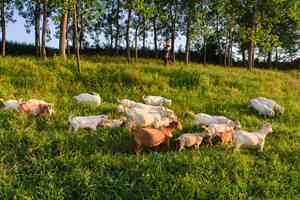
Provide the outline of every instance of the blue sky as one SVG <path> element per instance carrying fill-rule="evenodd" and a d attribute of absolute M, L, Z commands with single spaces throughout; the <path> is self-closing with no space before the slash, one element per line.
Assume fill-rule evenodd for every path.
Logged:
<path fill-rule="evenodd" d="M 7 24 L 7 37 L 8 41 L 20 42 L 25 43 L 29 43 L 34 44 L 34 31 L 33 26 L 30 33 L 26 33 L 25 28 L 24 26 L 25 22 L 24 18 L 18 15 L 18 11 L 15 11 L 15 15 L 14 18 L 16 21 L 15 23 L 11 23 L 11 22 Z M 182 37 L 178 37 L 176 43 L 175 42 L 176 49 L 185 47 L 185 39 Z M 54 47 L 58 48 L 59 44 L 59 40 L 53 37 L 52 36 L 52 40 L 48 42 L 47 43 L 46 45 L 50 47 Z M 54 27 L 53 23 L 49 18 L 49 25 L 52 35 L 54 32 Z M 151 38 L 148 44 L 152 47 L 153 47 L 152 41 Z"/>
<path fill-rule="evenodd" d="M 20 42 L 29 43 L 34 43 L 34 30 L 32 29 L 33 30 L 29 33 L 30 34 L 26 33 L 24 25 L 25 23 L 25 19 L 17 15 L 15 15 L 14 19 L 16 19 L 16 21 L 15 23 L 11 23 L 11 22 L 7 24 L 7 37 L 8 41 Z M 47 42 L 47 46 L 52 47 L 58 47 L 58 43 L 59 44 L 57 39 L 53 38 L 51 41 Z M 50 20 L 50 27 L 52 34 L 54 31 L 54 27 L 52 22 Z"/>

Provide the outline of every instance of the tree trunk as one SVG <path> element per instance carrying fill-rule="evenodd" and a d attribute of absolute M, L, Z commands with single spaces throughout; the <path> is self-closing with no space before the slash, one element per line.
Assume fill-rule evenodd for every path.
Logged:
<path fill-rule="evenodd" d="M 145 23 L 145 17 L 142 17 L 143 22 L 141 23 L 143 23 L 142 34 L 142 47 L 143 51 L 145 51 L 146 45 L 146 26 L 145 28 L 146 24 L 145 25 L 146 21 Z"/>
<path fill-rule="evenodd" d="M 154 39 L 154 47 L 155 55 L 156 59 L 158 57 L 158 53 L 157 50 L 158 52 L 157 37 L 157 28 L 156 21 L 157 17 L 156 15 L 153 19 L 153 25 Z"/>
<path fill-rule="evenodd" d="M 113 25 L 114 24 L 110 23 L 110 50 L 114 49 L 113 48 L 114 37 L 113 36 Z"/>
<path fill-rule="evenodd" d="M 206 38 L 204 36 L 203 40 L 204 38 L 204 53 L 203 60 L 203 64 L 206 65 L 207 61 L 207 48 L 206 44 L 207 46 L 206 42 Z"/>
<path fill-rule="evenodd" d="M 176 32 L 176 27 L 177 11 L 177 5 L 175 0 L 174 4 L 176 5 L 173 5 L 174 9 L 174 14 L 170 16 L 173 16 L 172 23 L 172 29 L 171 42 L 171 46 L 172 62 L 174 63 L 176 59 L 175 56 L 175 48 Z M 172 9 L 171 10 L 172 12 Z"/>
<path fill-rule="evenodd" d="M 135 62 L 137 62 L 138 56 L 138 45 L 137 47 L 138 43 L 138 25 L 135 30 L 135 37 L 134 35 L 135 39 Z"/>
<path fill-rule="evenodd" d="M 64 0 L 63 10 L 63 14 L 61 18 L 60 33 L 60 39 L 59 44 L 60 52 L 60 56 L 65 60 L 67 59 L 66 54 L 66 37 L 67 31 L 68 13 L 68 4 L 67 0 Z"/>
<path fill-rule="evenodd" d="M 241 52 L 242 50 L 242 58 L 243 66 L 247 65 L 246 64 L 246 58 L 244 57 L 246 57 L 245 53 L 245 49 L 243 46 Z"/>
<path fill-rule="evenodd" d="M 112 53 L 114 41 L 113 27 L 113 23 L 114 7 L 114 1 L 111 1 L 111 9 L 110 13 L 112 14 L 108 17 L 109 24 L 110 34 L 110 50 Z"/>
<path fill-rule="evenodd" d="M 233 52 L 233 34 L 231 30 L 230 34 L 230 38 L 229 51 L 229 62 L 228 63 L 230 68 L 232 65 L 232 60 L 233 54 L 232 56 Z"/>
<path fill-rule="evenodd" d="M 6 54 L 6 29 L 5 14 L 5 0 L 2 0 L 1 15 L 1 22 L 2 38 L 2 56 L 4 57 Z"/>
<path fill-rule="evenodd" d="M 255 46 L 255 42 L 253 40 L 254 34 L 255 36 L 256 24 L 256 9 L 257 5 L 255 5 L 254 13 L 252 17 L 250 26 L 251 30 L 249 31 L 251 31 L 251 35 L 252 37 L 250 39 L 250 43 L 248 53 L 248 67 L 251 71 L 252 70 L 254 66 L 254 62 Z"/>
<path fill-rule="evenodd" d="M 43 59 L 46 59 L 47 58 L 46 47 L 46 40 L 47 30 L 48 18 L 47 14 L 48 10 L 47 10 L 48 5 L 46 4 L 48 4 L 48 0 L 44 0 L 43 5 L 43 20 L 42 37 L 42 55 Z"/>
<path fill-rule="evenodd" d="M 224 66 L 227 67 L 228 65 L 228 61 L 227 63 L 228 59 L 228 55 L 229 57 L 228 52 L 228 32 L 226 32 L 225 42 L 224 57 Z"/>
<path fill-rule="evenodd" d="M 189 64 L 190 56 L 190 27 L 191 21 L 190 16 L 187 16 L 186 32 L 186 41 L 185 56 L 185 60 L 186 64 Z"/>
<path fill-rule="evenodd" d="M 119 35 L 120 29 L 119 31 L 120 27 L 119 21 L 120 5 L 120 0 L 117 0 L 117 8 L 116 15 L 117 13 L 116 21 L 115 26 L 116 24 L 116 30 L 115 45 L 115 49 L 117 54 L 119 54 Z"/>
<path fill-rule="evenodd" d="M 171 43 L 171 47 L 172 61 L 174 63 L 176 58 L 175 57 L 175 43 L 176 35 L 175 24 L 175 20 L 173 20 L 172 26 L 172 30 Z"/>
<path fill-rule="evenodd" d="M 129 38 L 130 33 L 131 19 L 132 15 L 131 17 L 132 13 L 132 8 L 129 8 L 128 13 L 127 25 L 126 32 L 126 42 L 127 56 L 128 64 L 130 61 L 131 56 L 130 41 L 130 36 Z"/>
<path fill-rule="evenodd" d="M 249 46 L 248 53 L 248 67 L 251 71 L 253 67 L 253 59 L 252 61 L 253 57 L 253 50 L 254 46 L 252 41 L 251 41 Z"/>
<path fill-rule="evenodd" d="M 270 68 L 272 65 L 272 51 L 271 51 L 269 52 L 268 53 L 268 57 L 267 62 Z"/>
<path fill-rule="evenodd" d="M 79 41 L 78 26 L 77 9 L 77 1 L 74 1 L 73 4 L 73 16 L 74 30 L 75 40 L 75 44 L 76 58 L 77 70 L 79 74 L 81 73 L 80 62 L 80 56 Z"/>
<path fill-rule="evenodd" d="M 83 49 L 84 33 L 84 27 L 83 20 L 82 16 L 78 15 L 77 14 L 78 18 L 77 16 L 78 25 L 77 30 L 78 28 L 79 40 L 79 50 L 82 50 Z M 80 27 L 79 25 L 80 23 Z"/>
<path fill-rule="evenodd" d="M 276 51 L 275 60 L 275 67 L 278 67 L 278 63 L 279 59 L 278 54 L 278 47 L 276 47 Z"/>
<path fill-rule="evenodd" d="M 67 20 L 67 26 L 66 41 L 66 48 L 67 54 L 69 57 L 71 53 L 70 50 L 70 39 L 69 28 L 70 20 L 70 16 L 72 16 L 72 13 L 70 9 L 68 9 L 68 14 L 69 12 Z"/>
<path fill-rule="evenodd" d="M 35 21 L 34 19 L 35 25 L 35 43 L 36 55 L 37 57 L 41 56 L 42 52 L 41 54 L 41 46 L 40 42 L 41 44 L 40 31 L 40 26 L 41 10 L 40 1 L 36 1 L 35 8 L 35 15 L 34 17 Z"/>

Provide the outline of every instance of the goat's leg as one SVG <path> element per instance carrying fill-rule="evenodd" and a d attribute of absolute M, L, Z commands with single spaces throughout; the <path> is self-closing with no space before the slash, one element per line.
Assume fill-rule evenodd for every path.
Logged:
<path fill-rule="evenodd" d="M 68 132 L 71 133 L 72 133 L 73 128 L 71 124 L 69 127 L 69 128 Z"/>
<path fill-rule="evenodd" d="M 134 152 L 137 156 L 140 155 L 140 154 L 142 150 L 142 145 L 135 143 L 133 149 Z"/>
<path fill-rule="evenodd" d="M 240 149 L 241 145 L 240 143 L 236 142 L 235 144 L 234 151 L 236 151 Z"/>
<path fill-rule="evenodd" d="M 264 146 L 264 140 L 259 146 L 259 151 L 262 152 L 263 152 Z"/>
<path fill-rule="evenodd" d="M 170 140 L 168 138 L 166 142 L 168 148 L 170 148 Z"/>
<path fill-rule="evenodd" d="M 213 145 L 212 140 L 212 136 L 209 136 L 208 141 L 209 145 L 212 146 Z"/>

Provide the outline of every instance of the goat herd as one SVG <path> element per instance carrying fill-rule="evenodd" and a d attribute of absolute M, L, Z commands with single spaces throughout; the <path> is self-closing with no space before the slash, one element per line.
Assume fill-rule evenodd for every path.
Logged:
<path fill-rule="evenodd" d="M 139 155 L 144 148 L 155 147 L 165 143 L 169 144 L 169 140 L 176 129 L 182 129 L 182 126 L 174 111 L 166 107 L 171 105 L 173 101 L 160 96 L 147 96 L 143 97 L 144 103 L 141 103 L 126 99 L 118 100 L 119 105 L 117 108 L 117 112 L 123 113 L 125 116 L 118 119 L 109 119 L 107 115 L 69 117 L 69 132 L 75 132 L 82 128 L 88 128 L 94 130 L 99 126 L 110 128 L 118 128 L 126 124 L 135 141 L 134 149 L 134 153 Z M 194 147 L 197 150 L 206 136 L 208 139 L 208 143 L 212 146 L 212 138 L 219 138 L 223 145 L 233 141 L 237 151 L 241 146 L 254 146 L 258 147 L 260 151 L 263 151 L 265 139 L 268 133 L 272 132 L 272 126 L 268 123 L 263 123 L 259 131 L 249 132 L 242 130 L 239 121 L 234 121 L 223 116 L 213 116 L 203 113 L 196 114 L 189 112 L 194 117 L 193 126 L 202 126 L 205 130 L 200 133 L 183 133 L 176 141 L 176 148 L 180 151 L 186 148 Z M 37 116 L 45 116 L 54 114 L 53 104 L 47 102 L 42 100 L 32 99 L 27 101 L 19 100 L 6 100 L 0 99 L 4 106 L 4 110 L 15 110 L 19 112 Z M 251 99 L 248 106 L 256 110 L 259 114 L 271 117 L 283 113 L 284 109 L 273 100 L 262 97 L 257 98 Z M 101 103 L 101 98 L 97 93 L 87 94 L 86 92 L 74 97 L 77 103 L 95 103 L 98 107 Z"/>

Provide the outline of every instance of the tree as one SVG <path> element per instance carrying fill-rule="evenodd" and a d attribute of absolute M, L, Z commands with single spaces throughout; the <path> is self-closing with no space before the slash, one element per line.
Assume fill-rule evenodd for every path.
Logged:
<path fill-rule="evenodd" d="M 31 33 L 31 27 L 34 26 L 35 36 L 35 44 L 36 54 L 37 56 L 41 56 L 41 46 L 40 42 L 41 40 L 40 29 L 41 9 L 41 5 L 40 0 L 15 0 L 16 7 L 19 12 L 19 13 L 25 20 L 25 26 L 24 24 L 27 33 Z"/>
<path fill-rule="evenodd" d="M 75 43 L 76 58 L 77 70 L 79 74 L 81 73 L 80 62 L 80 56 L 79 41 L 78 24 L 78 16 L 77 16 L 78 14 L 77 9 L 78 7 L 77 0 L 73 0 L 72 9 L 73 19 L 74 27 Z"/>
<path fill-rule="evenodd" d="M 60 56 L 62 56 L 65 61 L 66 59 L 66 37 L 67 31 L 68 13 L 68 2 L 69 1 L 65 0 L 63 2 L 63 7 L 61 19 L 60 32 L 60 40 L 59 44 L 60 52 Z"/>
<path fill-rule="evenodd" d="M 13 17 L 13 10 L 14 12 L 13 3 L 15 3 L 11 0 L 1 0 L 0 4 L 1 8 L 0 7 L 1 21 L 1 26 L 2 38 L 1 51 L 3 58 L 6 54 L 6 25 L 8 21 L 14 22 Z"/>
<path fill-rule="evenodd" d="M 46 40 L 48 25 L 48 0 L 43 0 L 43 17 L 42 34 L 42 42 L 41 46 L 42 50 L 42 56 L 44 60 L 47 58 L 46 45 Z"/>

